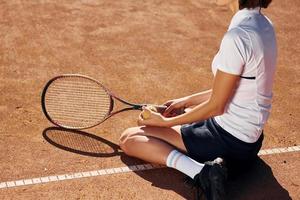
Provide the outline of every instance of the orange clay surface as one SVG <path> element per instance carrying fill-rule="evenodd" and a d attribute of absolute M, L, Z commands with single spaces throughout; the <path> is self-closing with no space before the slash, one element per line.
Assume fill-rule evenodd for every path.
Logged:
<path fill-rule="evenodd" d="M 143 162 L 120 153 L 102 155 L 112 149 L 95 139 L 60 134 L 63 139 L 51 138 L 59 143 L 71 140 L 65 146 L 71 145 L 73 149 L 90 152 L 86 155 L 64 150 L 49 143 L 43 135 L 45 129 L 52 126 L 43 115 L 40 104 L 41 91 L 46 82 L 54 76 L 66 73 L 78 73 L 94 77 L 120 96 L 133 102 L 141 102 L 162 103 L 170 99 L 192 94 L 210 87 L 212 83 L 211 63 L 232 16 L 231 12 L 225 7 L 216 8 L 212 2 L 207 0 L 137 1 L 124 0 L 120 1 L 88 0 L 77 1 L 45 0 L 36 1 L 2 0 L 0 4 L 0 182 L 108 168 L 139 164 Z M 300 145 L 300 116 L 300 81 L 299 77 L 300 49 L 299 35 L 300 31 L 300 1 L 274 0 L 269 9 L 264 12 L 272 19 L 277 33 L 279 52 L 277 73 L 275 81 L 272 113 L 265 130 L 263 149 Z M 175 170 L 164 168 L 138 172 L 133 172 L 12 188 L 0 189 L 0 199 L 189 199 L 193 199 L 193 192 L 182 184 L 183 175 Z M 230 199 L 270 199 L 275 200 L 300 199 L 300 152 L 262 156 L 255 169 L 230 182 L 228 189 Z M 138 112 L 133 111 L 120 114 L 98 126 L 85 132 L 109 141 L 117 145 L 119 136 L 125 128 L 136 125 Z M 45 132 L 49 137 L 57 137 L 50 132 Z"/>

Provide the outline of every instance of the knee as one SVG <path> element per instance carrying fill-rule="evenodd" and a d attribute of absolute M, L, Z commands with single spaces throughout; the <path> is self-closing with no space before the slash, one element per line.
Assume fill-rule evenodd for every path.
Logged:
<path fill-rule="evenodd" d="M 133 128 L 129 128 L 122 132 L 121 136 L 119 140 L 119 144 L 120 148 L 125 152 L 123 153 L 130 154 L 130 147 L 131 147 L 135 144 L 133 144 L 135 140 L 134 139 L 134 135 L 138 133 L 139 131 L 139 127 L 131 127 Z"/>
<path fill-rule="evenodd" d="M 126 142 L 127 139 L 134 134 L 135 134 L 139 131 L 138 130 L 137 131 L 138 127 L 130 127 L 132 128 L 127 128 L 127 129 L 123 131 L 120 137 L 119 142 L 120 145 Z"/>

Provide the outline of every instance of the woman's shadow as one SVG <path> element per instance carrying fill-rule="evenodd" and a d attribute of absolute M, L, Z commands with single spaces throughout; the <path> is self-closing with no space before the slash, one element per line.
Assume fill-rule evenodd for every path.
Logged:
<path fill-rule="evenodd" d="M 260 158 L 245 172 L 241 173 L 232 180 L 228 181 L 228 199 L 233 200 L 261 200 L 265 199 L 276 200 L 291 200 L 289 194 L 278 182 L 274 176 L 271 167 Z M 56 127 L 51 127 L 43 130 L 43 136 L 46 141 L 55 146 L 66 151 L 86 156 L 99 157 L 107 157 L 120 156 L 123 163 L 129 166 L 146 163 L 140 160 L 130 157 L 124 154 L 120 149 L 118 145 L 98 136 L 82 131 L 68 130 Z M 143 171 L 135 171 L 136 174 L 148 181 L 152 183 L 152 186 L 168 190 L 172 190 L 185 199 L 194 199 L 194 194 L 191 189 L 184 185 L 184 180 L 185 176 L 176 170 L 168 168 L 160 168 L 156 169 Z"/>
<path fill-rule="evenodd" d="M 261 159 L 259 157 L 258 160 L 246 171 L 237 175 L 232 179 L 228 181 L 227 190 L 228 192 L 227 199 L 234 200 L 254 200 L 292 200 L 287 190 L 283 188 L 274 176 L 271 167 Z M 135 171 L 136 174 L 152 183 L 152 186 L 160 188 L 167 190 L 172 190 L 174 191 L 185 199 L 194 199 L 194 192 L 183 183 L 184 178 L 185 176 L 181 173 L 173 169 L 167 168 L 160 169 L 153 170 L 147 171 Z M 129 157 L 122 153 L 121 160 L 127 165 L 131 165 L 135 163 L 136 159 Z"/>
<path fill-rule="evenodd" d="M 275 177 L 270 166 L 259 157 L 251 166 L 247 171 L 238 174 L 233 180 L 229 181 L 229 195 L 228 199 L 232 199 L 253 200 L 253 199 L 258 200 L 290 200 L 292 199 L 286 189 L 282 187 Z"/>

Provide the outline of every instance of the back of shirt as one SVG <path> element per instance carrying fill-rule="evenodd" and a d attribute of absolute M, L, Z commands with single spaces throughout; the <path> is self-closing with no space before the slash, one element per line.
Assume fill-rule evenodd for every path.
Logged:
<path fill-rule="evenodd" d="M 214 118 L 220 126 L 240 140 L 250 143 L 257 141 L 268 118 L 271 107 L 273 81 L 276 66 L 277 50 L 276 39 L 273 26 L 269 19 L 260 13 L 258 8 L 254 9 L 243 9 L 236 13 L 232 20 L 228 31 L 223 38 L 219 51 L 212 62 L 212 68 L 215 75 L 217 69 L 229 73 L 242 76 L 242 77 L 236 88 L 234 95 L 227 105 L 227 107 L 223 115 Z"/>

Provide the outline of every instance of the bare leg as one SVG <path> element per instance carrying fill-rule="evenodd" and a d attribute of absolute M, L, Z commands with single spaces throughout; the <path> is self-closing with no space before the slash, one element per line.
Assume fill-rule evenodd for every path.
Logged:
<path fill-rule="evenodd" d="M 200 187 L 203 185 L 210 186 L 204 188 L 204 192 L 207 199 L 213 195 L 217 195 L 215 199 L 223 199 L 225 192 L 224 186 L 226 178 L 226 170 L 223 163 L 223 160 L 218 158 L 208 165 L 197 162 L 185 155 L 186 149 L 183 143 L 180 132 L 179 127 L 168 128 L 148 127 L 133 127 L 135 128 L 130 128 L 124 131 L 120 139 L 120 146 L 125 153 L 131 156 L 133 156 L 149 162 L 166 165 L 180 171 L 195 180 L 196 187 Z M 177 151 L 176 149 L 180 149 L 183 153 Z M 213 191 L 209 189 L 213 187 Z"/>
<path fill-rule="evenodd" d="M 169 154 L 174 148 L 174 147 L 163 141 L 156 138 L 150 136 L 136 135 L 127 139 L 125 143 L 121 145 L 122 150 L 127 154 L 134 157 L 153 163 L 164 164 L 166 164 L 166 159 Z"/>
<path fill-rule="evenodd" d="M 133 156 L 149 162 L 161 164 L 165 164 L 167 157 L 172 150 L 177 149 L 182 150 L 180 151 L 186 152 L 186 150 L 180 134 L 180 126 L 170 128 L 148 127 L 138 127 L 130 128 L 124 131 L 120 139 L 120 146 L 125 153 L 131 156 Z"/>

